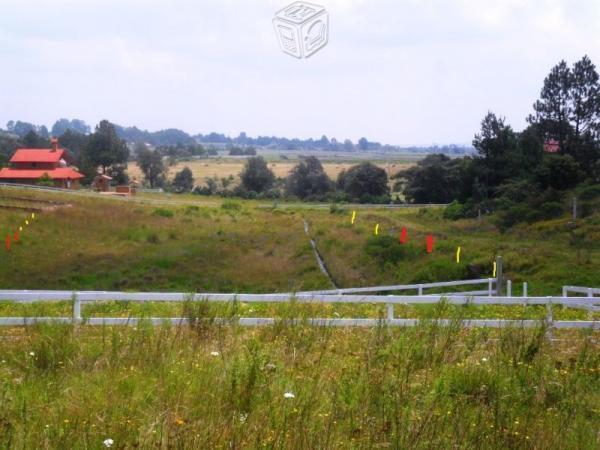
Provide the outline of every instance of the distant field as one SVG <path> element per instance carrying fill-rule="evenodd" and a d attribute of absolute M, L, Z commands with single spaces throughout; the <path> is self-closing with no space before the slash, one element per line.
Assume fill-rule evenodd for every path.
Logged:
<path fill-rule="evenodd" d="M 226 178 L 231 175 L 238 179 L 245 163 L 245 159 L 209 159 L 207 160 L 199 160 L 179 163 L 169 169 L 169 178 L 171 178 L 184 167 L 189 167 L 192 171 L 197 184 L 200 185 L 204 184 L 206 179 L 211 177 Z M 269 166 L 273 171 L 277 177 L 286 178 L 298 161 L 290 161 L 278 160 L 276 161 L 269 161 Z M 323 164 L 325 170 L 329 177 L 335 180 L 341 171 L 347 169 L 360 162 L 331 162 L 325 161 Z M 387 171 L 389 175 L 393 175 L 400 171 L 412 166 L 415 163 L 399 162 L 394 162 L 393 161 L 376 163 Z M 138 180 L 143 180 L 143 175 L 136 163 L 129 163 L 128 170 L 130 176 Z"/>

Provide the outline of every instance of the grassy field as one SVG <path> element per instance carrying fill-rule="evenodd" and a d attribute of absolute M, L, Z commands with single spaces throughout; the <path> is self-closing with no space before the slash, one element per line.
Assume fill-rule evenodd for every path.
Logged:
<path fill-rule="evenodd" d="M 235 448 L 391 448 L 596 449 L 600 444 L 600 351 L 597 331 L 555 331 L 550 341 L 543 326 L 544 307 L 452 307 L 444 303 L 425 307 L 397 306 L 396 317 L 421 317 L 422 323 L 414 329 L 388 329 L 384 324 L 372 329 L 341 329 L 310 327 L 304 322 L 307 317 L 385 317 L 384 308 L 373 305 L 227 304 L 134 304 L 108 302 L 84 307 L 83 317 L 187 317 L 193 325 L 153 327 L 143 321 L 138 326 L 124 328 L 50 325 L 0 330 L 0 448 Z M 0 209 L 1 237 L 23 226 L 19 242 L 0 257 L 0 289 L 65 289 L 203 292 L 285 292 L 332 287 L 317 265 L 302 224 L 305 219 L 334 280 L 340 287 L 490 277 L 494 256 L 504 256 L 506 276 L 516 282 L 528 281 L 531 295 L 559 294 L 562 284 L 600 285 L 600 220 L 597 213 L 571 226 L 567 217 L 499 233 L 489 219 L 448 222 L 439 209 L 358 210 L 355 226 L 350 224 L 351 209 L 340 207 L 313 209 L 294 204 L 266 208 L 259 203 L 184 196 L 141 195 L 131 200 L 0 189 L 0 204 L 23 209 Z M 0 316 L 70 316 L 72 302 L 26 305 L 0 302 Z M 539 329 L 462 329 L 459 321 L 466 318 L 540 318 Z M 236 326 L 236 317 L 277 317 L 275 325 L 254 329 Z M 579 310 L 555 308 L 555 319 L 599 319 L 598 315 Z M 430 233 L 437 239 L 434 254 L 425 253 L 425 236 Z M 402 226 L 409 230 L 409 244 L 400 248 L 396 243 Z M 438 318 L 451 318 L 453 325 L 442 328 L 434 322 Z M 31 221 L 31 205 L 55 208 L 38 212 Z M 454 262 L 457 245 L 463 247 L 461 264 Z M 380 224 L 380 236 L 373 237 L 375 224 Z"/>
<path fill-rule="evenodd" d="M 233 159 L 228 157 L 224 159 L 214 159 L 180 162 L 175 165 L 170 167 L 168 176 L 171 180 L 176 173 L 187 166 L 191 169 L 197 184 L 201 185 L 205 184 L 206 178 L 216 177 L 220 179 L 232 176 L 239 182 L 239 176 L 243 169 L 246 160 L 242 158 Z M 325 171 L 331 179 L 335 180 L 341 171 L 348 169 L 361 161 L 348 162 L 338 161 L 330 161 L 324 160 L 323 165 Z M 272 160 L 268 162 L 270 168 L 277 177 L 286 178 L 298 161 Z M 389 175 L 393 175 L 400 171 L 406 169 L 415 163 L 408 162 L 401 162 L 392 161 L 376 163 L 387 171 Z M 143 174 L 135 162 L 128 164 L 128 172 L 131 177 L 139 181 L 144 179 Z"/>
<path fill-rule="evenodd" d="M 596 336 L 580 332 L 559 334 L 561 341 L 546 341 L 543 330 L 463 330 L 458 326 L 440 327 L 428 322 L 414 329 L 392 330 L 382 327 L 369 330 L 344 330 L 280 324 L 253 330 L 242 330 L 233 325 L 209 325 L 201 321 L 194 327 L 156 328 L 142 324 L 134 329 L 89 328 L 79 329 L 68 326 L 46 326 L 2 332 L 0 367 L 0 448 L 100 449 L 112 444 L 113 448 L 287 448 L 291 449 L 376 448 L 595 449 L 600 445 L 600 350 Z M 303 318 L 290 309 L 286 317 Z M 207 318 L 191 309 L 188 316 Z"/>

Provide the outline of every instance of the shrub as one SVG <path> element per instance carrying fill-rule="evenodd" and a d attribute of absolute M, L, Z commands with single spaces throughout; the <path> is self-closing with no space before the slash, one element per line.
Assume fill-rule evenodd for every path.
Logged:
<path fill-rule="evenodd" d="M 466 266 L 457 264 L 451 260 L 444 259 L 440 260 L 434 260 L 427 264 L 427 266 L 418 272 L 414 277 L 412 281 L 415 283 L 426 283 L 442 281 L 450 281 L 468 278 L 468 270 Z"/>
<path fill-rule="evenodd" d="M 222 205 L 221 204 L 221 208 L 227 211 L 233 212 L 237 212 L 241 210 L 242 208 L 241 204 L 233 201 L 224 201 Z"/>
<path fill-rule="evenodd" d="M 368 255 L 378 260 L 382 267 L 383 266 L 388 263 L 395 264 L 413 254 L 414 252 L 412 247 L 408 245 L 403 245 L 395 238 L 391 236 L 372 236 L 367 241 L 365 250 Z"/>
<path fill-rule="evenodd" d="M 497 226 L 499 227 L 501 231 L 505 231 L 509 229 L 518 223 L 526 221 L 530 212 L 530 208 L 522 204 L 518 204 L 510 207 L 506 210 L 499 213 L 495 221 Z"/>
<path fill-rule="evenodd" d="M 154 210 L 153 215 L 161 217 L 172 218 L 174 215 L 173 211 L 165 208 L 158 208 Z"/>
<path fill-rule="evenodd" d="M 600 185 L 593 185 L 591 186 L 585 187 L 585 188 L 581 190 L 579 194 L 579 198 L 582 200 L 593 200 L 599 198 L 600 198 Z"/>
<path fill-rule="evenodd" d="M 564 213 L 564 209 L 562 204 L 557 202 L 548 202 L 543 204 L 542 204 L 539 210 L 539 216 L 541 220 L 547 220 L 559 217 Z"/>
<path fill-rule="evenodd" d="M 445 208 L 443 215 L 444 219 L 455 220 L 461 219 L 465 217 L 465 208 L 461 203 L 456 200 L 454 200 L 449 206 Z"/>

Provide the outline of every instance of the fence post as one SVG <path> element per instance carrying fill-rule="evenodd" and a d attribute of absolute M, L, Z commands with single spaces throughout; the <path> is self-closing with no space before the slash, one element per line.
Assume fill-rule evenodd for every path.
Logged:
<path fill-rule="evenodd" d="M 491 297 L 492 295 L 492 286 L 493 280 L 494 279 L 490 278 L 488 280 L 488 296 Z"/>
<path fill-rule="evenodd" d="M 387 304 L 387 317 L 388 321 L 392 321 L 394 318 L 394 304 Z"/>
<path fill-rule="evenodd" d="M 573 197 L 573 211 L 572 213 L 573 217 L 573 221 L 576 221 L 577 219 L 577 197 Z"/>
<path fill-rule="evenodd" d="M 498 296 L 502 296 L 503 292 L 503 286 L 502 288 L 503 280 L 503 260 L 502 256 L 497 256 L 496 259 L 496 295 Z"/>
<path fill-rule="evenodd" d="M 529 283 L 525 282 L 523 284 L 523 297 L 527 297 L 528 295 L 528 284 Z"/>
<path fill-rule="evenodd" d="M 421 283 L 418 287 L 418 295 L 421 296 L 423 295 L 423 287 Z"/>
<path fill-rule="evenodd" d="M 588 291 L 588 297 L 590 298 L 594 297 L 593 288 L 589 288 Z"/>
<path fill-rule="evenodd" d="M 512 296 L 512 282 L 511 280 L 507 280 L 507 296 L 510 297 Z"/>
<path fill-rule="evenodd" d="M 568 297 L 568 288 L 567 286 L 563 286 L 562 292 L 562 296 L 564 297 Z"/>
<path fill-rule="evenodd" d="M 76 294 L 74 294 L 73 297 L 73 323 L 77 324 L 77 323 L 81 322 L 82 317 L 81 316 L 81 302 L 80 300 Z"/>
<path fill-rule="evenodd" d="M 546 320 L 547 329 L 546 336 L 550 339 L 552 339 L 553 317 L 553 313 L 552 304 L 550 297 L 549 296 L 546 306 L 547 311 Z"/>

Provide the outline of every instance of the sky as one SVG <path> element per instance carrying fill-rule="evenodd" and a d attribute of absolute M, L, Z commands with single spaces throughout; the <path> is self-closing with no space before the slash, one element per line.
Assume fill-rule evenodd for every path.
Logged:
<path fill-rule="evenodd" d="M 469 144 L 487 111 L 504 116 L 516 130 L 522 129 L 550 69 L 563 58 L 571 64 L 586 54 L 600 65 L 600 0 L 313 0 L 326 8 L 330 20 L 329 43 L 309 59 L 297 59 L 282 53 L 271 22 L 277 12 L 293 1 L 286 0 L 0 0 L 0 126 L 16 119 L 50 126 L 59 118 L 81 118 L 93 126 L 101 120 L 148 129 L 180 128 L 191 134 L 215 132 L 236 136 L 243 131 L 250 136 L 262 135 L 307 138 L 332 137 L 357 141 L 362 135 L 373 141 L 396 145 Z"/>

